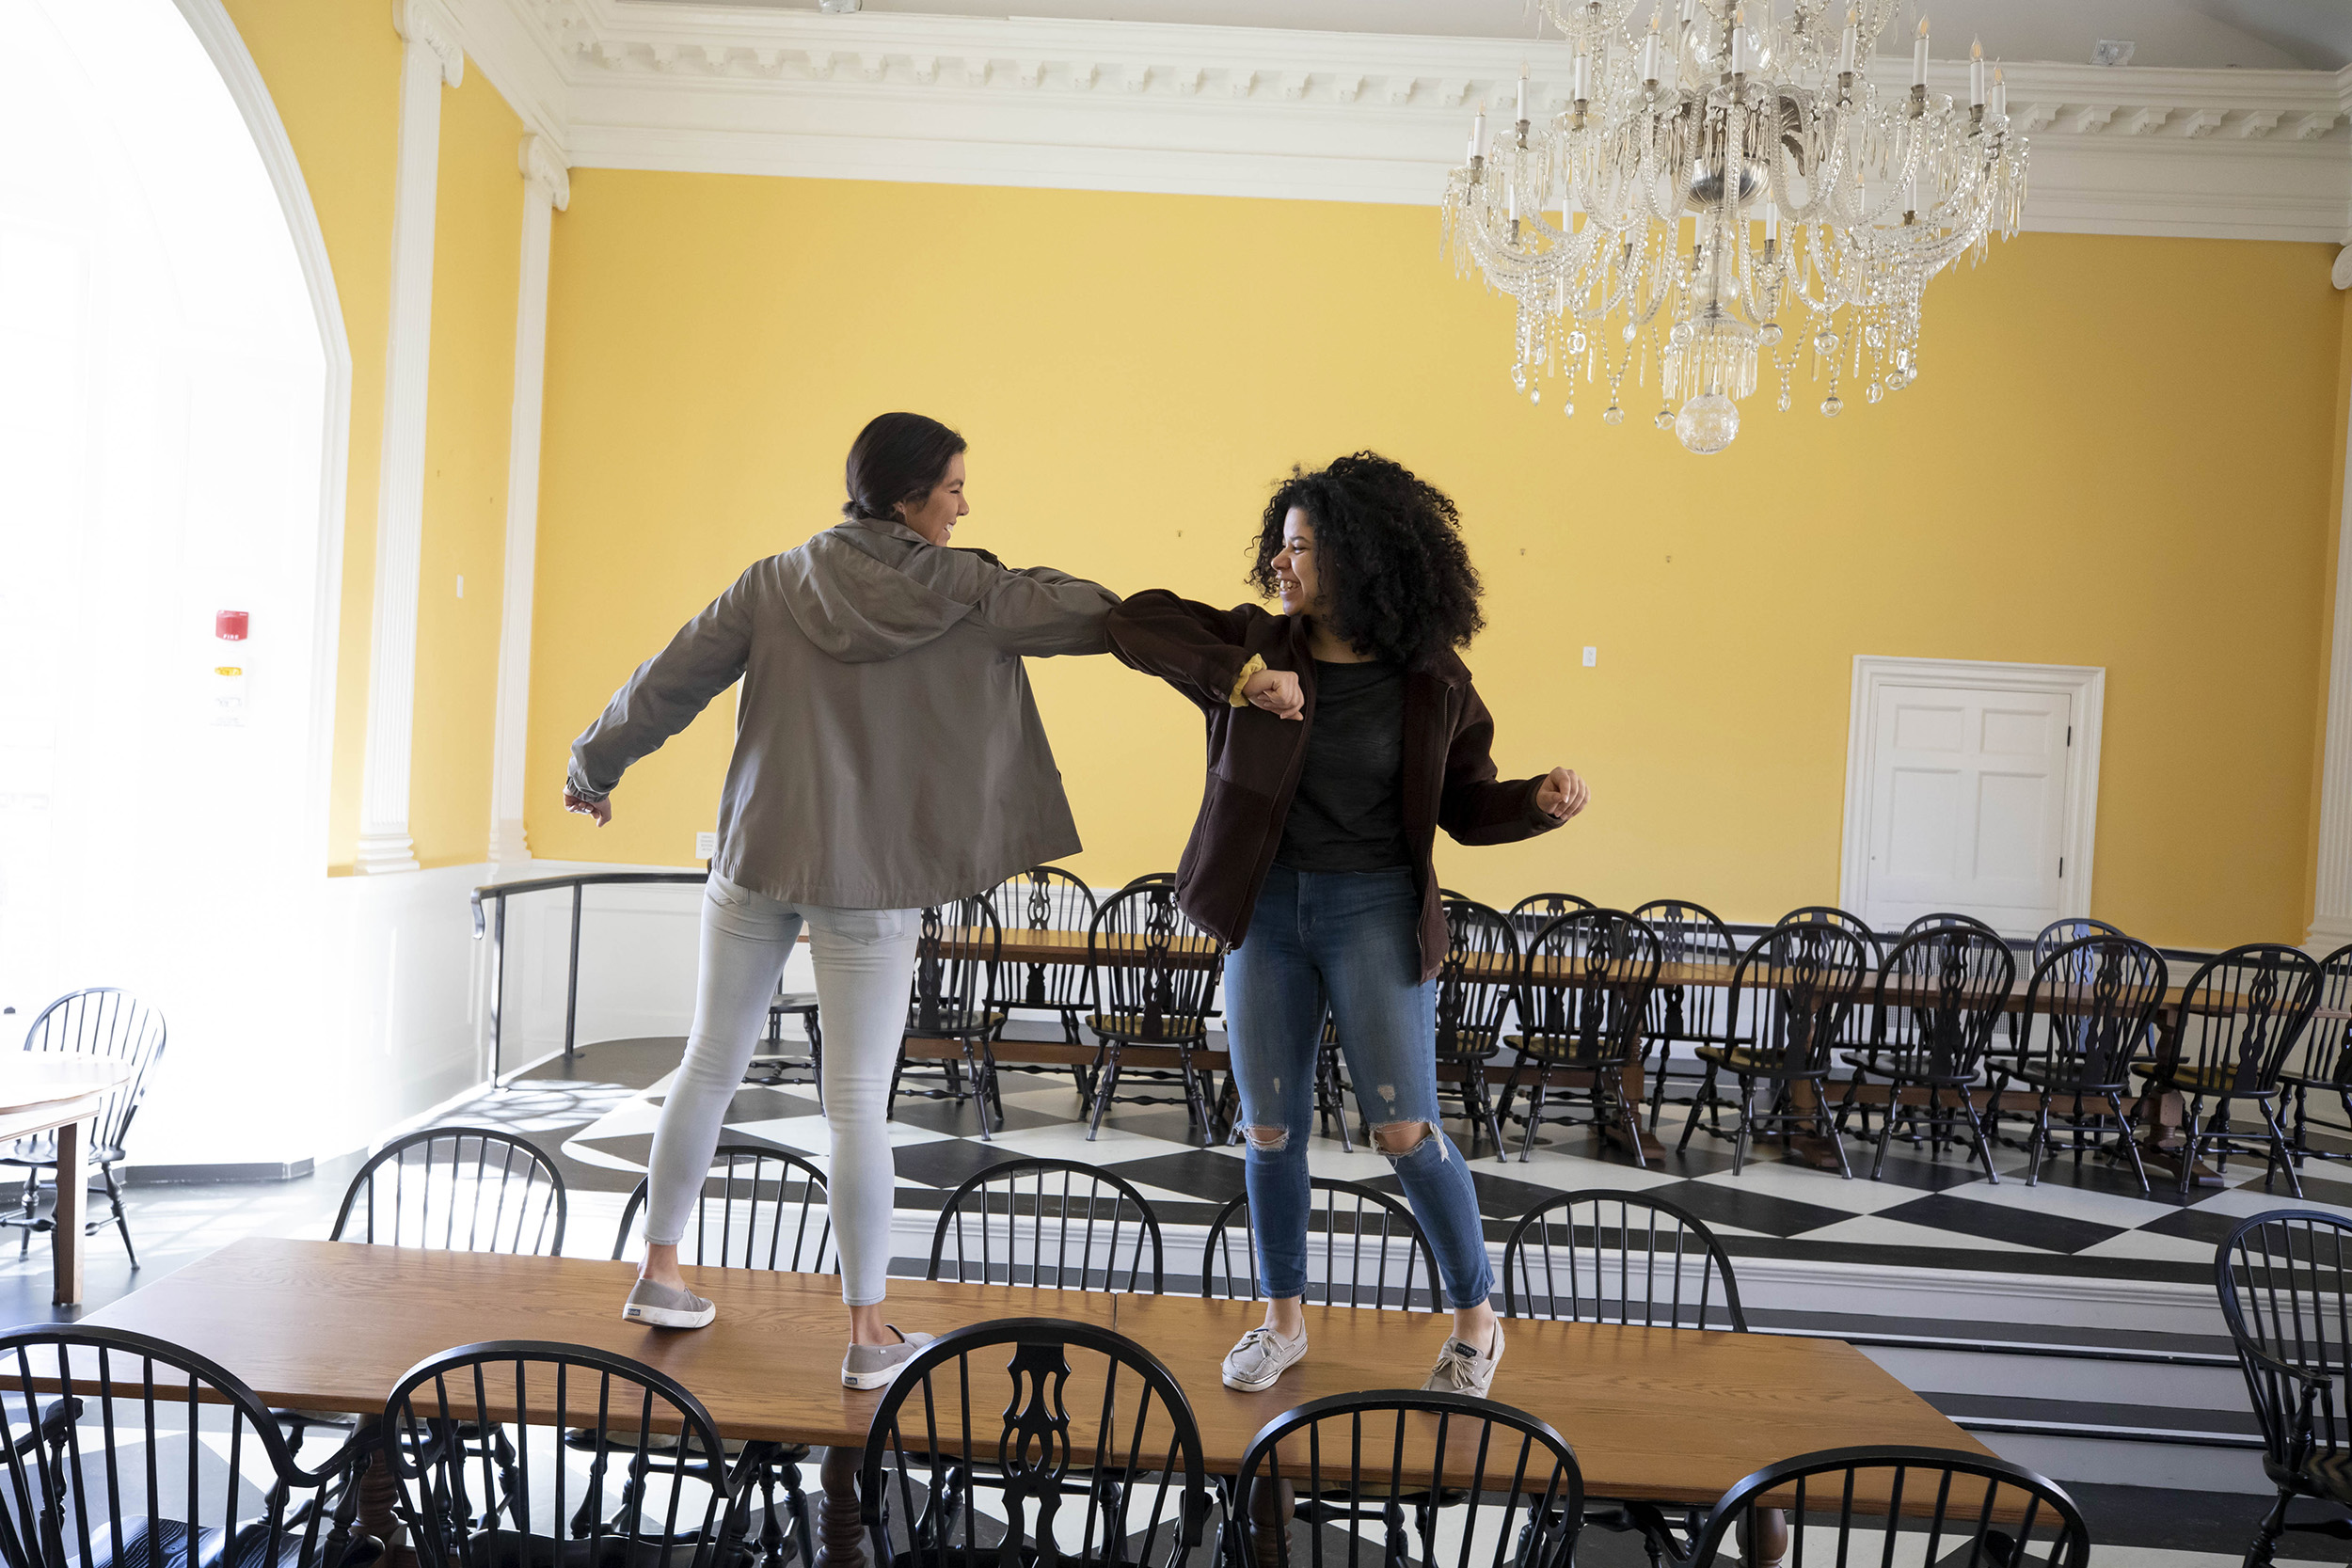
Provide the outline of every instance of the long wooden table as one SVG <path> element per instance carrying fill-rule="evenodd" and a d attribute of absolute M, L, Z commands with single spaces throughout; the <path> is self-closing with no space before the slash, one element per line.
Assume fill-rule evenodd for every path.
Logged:
<path fill-rule="evenodd" d="M 690 1268 L 688 1279 L 720 1307 L 715 1325 L 693 1333 L 648 1329 L 619 1319 L 634 1265 L 248 1237 L 91 1315 L 89 1322 L 164 1336 L 221 1362 L 274 1405 L 380 1413 L 385 1397 L 405 1370 L 446 1348 L 501 1338 L 584 1343 L 641 1359 L 672 1375 L 702 1398 L 725 1437 L 803 1443 L 827 1449 L 818 1513 L 821 1568 L 866 1568 L 854 1470 L 880 1394 L 843 1389 L 834 1368 L 847 1327 L 835 1275 Z M 1988 1451 L 1851 1346 L 1820 1338 L 1513 1321 L 1496 1397 L 1543 1418 L 1572 1444 L 1591 1495 L 1705 1505 L 1757 1467 L 1796 1451 L 1850 1443 L 1905 1444 Z M 1255 1303 L 892 1280 L 893 1321 L 928 1331 L 1002 1317 L 1052 1316 L 1110 1326 L 1146 1345 L 1168 1366 L 1191 1401 L 1210 1469 L 1232 1475 L 1250 1439 L 1268 1419 L 1311 1398 L 1353 1389 L 1416 1385 L 1442 1341 L 1442 1318 L 1397 1310 L 1308 1307 L 1312 1354 L 1264 1394 L 1240 1395 L 1222 1386 L 1217 1367 L 1226 1349 L 1263 1313 Z M 371 1487 L 371 1534 L 386 1528 L 389 1486 Z"/>

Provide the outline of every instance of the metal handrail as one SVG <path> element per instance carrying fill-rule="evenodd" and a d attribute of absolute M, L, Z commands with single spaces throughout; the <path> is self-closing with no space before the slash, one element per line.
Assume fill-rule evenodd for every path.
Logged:
<path fill-rule="evenodd" d="M 508 899 L 521 895 L 569 889 L 571 893 L 570 927 L 563 1058 L 568 1063 L 575 1059 L 575 1045 L 580 948 L 584 887 L 595 885 L 644 884 L 702 884 L 707 879 L 707 871 L 675 872 L 596 872 L 541 878 L 482 885 L 470 890 L 472 935 L 479 942 L 489 931 L 493 967 L 490 1009 L 493 1060 L 491 1079 L 494 1087 L 504 1087 L 499 1082 L 501 1062 L 504 970 L 503 956 Z M 483 905 L 486 896 L 496 906 L 486 923 Z"/>

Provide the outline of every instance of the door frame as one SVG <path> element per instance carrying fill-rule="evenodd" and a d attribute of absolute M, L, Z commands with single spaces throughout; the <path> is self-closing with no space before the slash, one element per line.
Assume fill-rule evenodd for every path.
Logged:
<path fill-rule="evenodd" d="M 1962 687 L 2070 696 L 2074 701 L 2075 733 L 2066 759 L 2060 853 L 2068 869 L 2059 885 L 2059 918 L 2089 917 L 2091 898 L 2105 667 L 1858 655 L 1854 657 L 1846 779 L 1839 891 L 1840 907 L 1859 911 L 1866 898 L 1871 823 L 1869 818 L 1876 736 L 1870 715 L 1882 691 L 1907 687 Z"/>

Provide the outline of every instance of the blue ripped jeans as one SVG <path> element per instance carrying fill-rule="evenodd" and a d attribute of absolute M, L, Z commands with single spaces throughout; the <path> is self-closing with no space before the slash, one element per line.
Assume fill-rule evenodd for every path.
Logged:
<path fill-rule="evenodd" d="M 1327 1004 L 1364 1116 L 1375 1130 L 1395 1123 L 1426 1123 L 1431 1132 L 1409 1153 L 1389 1156 L 1417 1218 L 1432 1247 L 1446 1305 L 1463 1308 L 1487 1301 L 1494 1284 L 1473 1184 L 1463 1156 L 1442 1130 L 1435 1072 L 1435 984 L 1420 982 L 1420 900 L 1413 873 L 1406 868 L 1370 873 L 1300 873 L 1278 864 L 1270 869 L 1243 943 L 1230 954 L 1226 967 L 1230 1044 L 1247 1129 L 1246 1180 L 1263 1289 L 1272 1298 L 1303 1296 L 1308 1282 L 1309 1160 L 1317 1055 Z"/>

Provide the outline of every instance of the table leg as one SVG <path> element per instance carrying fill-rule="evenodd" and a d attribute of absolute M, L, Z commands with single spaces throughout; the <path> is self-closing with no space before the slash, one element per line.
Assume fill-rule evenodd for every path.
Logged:
<path fill-rule="evenodd" d="M 83 1297 L 84 1198 L 87 1181 L 83 1166 L 83 1123 L 75 1122 L 59 1127 L 56 1132 L 56 1200 L 53 1217 L 53 1304 L 59 1306 L 77 1305 Z M 27 1180 L 37 1180 L 38 1171 L 29 1172 Z"/>
<path fill-rule="evenodd" d="M 860 1449 L 849 1447 L 826 1448 L 820 1468 L 820 1492 L 817 1501 L 817 1548 L 812 1568 L 866 1568 L 866 1539 L 860 1513 L 858 1476 L 863 1455 Z"/>
<path fill-rule="evenodd" d="M 1287 1561 L 1288 1531 L 1295 1513 L 1295 1497 L 1294 1485 L 1288 1479 L 1262 1479 L 1251 1487 L 1247 1530 L 1251 1561 L 1261 1568 L 1278 1568 Z"/>
<path fill-rule="evenodd" d="M 1740 1521 L 1738 1532 L 1744 1562 L 1751 1568 L 1777 1568 L 1787 1560 L 1789 1547 L 1789 1530 L 1786 1512 L 1776 1508 L 1754 1509 Z"/>
<path fill-rule="evenodd" d="M 1664 1146 L 1646 1127 L 1646 1118 L 1642 1115 L 1646 1103 L 1647 1085 L 1644 1062 L 1637 1059 L 1626 1062 L 1622 1071 L 1622 1094 L 1639 1131 L 1640 1143 L 1645 1159 L 1654 1164 L 1663 1160 L 1665 1153 Z M 1605 1129 L 1606 1139 L 1621 1148 L 1627 1145 L 1627 1135 L 1624 1127 L 1613 1122 Z"/>
<path fill-rule="evenodd" d="M 413 1551 L 403 1539 L 395 1512 L 397 1491 L 390 1465 L 380 1449 L 371 1451 L 358 1477 L 358 1503 L 357 1522 L 358 1530 L 384 1544 L 386 1563 L 405 1567 L 416 1561 Z M 373 1418 L 360 1418 L 360 1432 L 380 1424 L 380 1414 Z"/>

